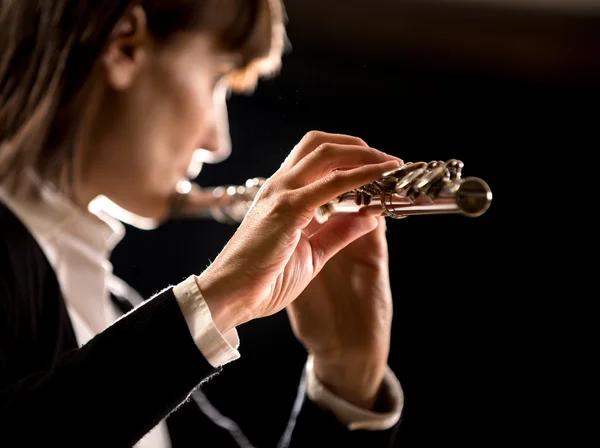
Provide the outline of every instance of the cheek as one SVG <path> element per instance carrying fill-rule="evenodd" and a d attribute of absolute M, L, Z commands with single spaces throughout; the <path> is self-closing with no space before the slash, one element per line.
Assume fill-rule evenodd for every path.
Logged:
<path fill-rule="evenodd" d="M 176 92 L 174 89 L 174 106 L 172 111 L 171 144 L 171 148 L 174 153 L 186 154 L 190 157 L 194 150 L 198 148 L 203 139 L 203 136 L 212 119 L 213 112 L 212 95 L 212 87 L 207 80 L 199 79 L 188 76 L 180 80 Z"/>
<path fill-rule="evenodd" d="M 165 194 L 172 192 L 177 182 L 186 176 L 195 151 L 201 143 L 206 125 L 212 113 L 211 88 L 207 81 L 184 70 L 171 69 L 155 81 L 155 95 L 152 101 L 154 111 L 147 121 L 147 130 L 142 151 L 140 165 L 137 170 L 143 178 L 139 182 L 146 185 L 146 189 Z M 149 111 L 140 111 L 148 116 Z"/>

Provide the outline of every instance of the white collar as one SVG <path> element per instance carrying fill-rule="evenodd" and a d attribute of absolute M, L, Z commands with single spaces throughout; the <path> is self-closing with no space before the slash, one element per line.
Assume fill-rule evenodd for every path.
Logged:
<path fill-rule="evenodd" d="M 9 193 L 8 189 L 0 187 L 0 197 L 39 241 L 46 241 L 62 233 L 67 233 L 72 238 L 87 246 L 95 252 L 107 256 L 125 235 L 125 227 L 121 222 L 113 218 L 101 209 L 96 208 L 92 211 L 85 211 L 77 206 L 52 185 L 44 182 L 31 171 L 27 171 L 20 179 L 29 187 L 35 188 L 39 195 L 32 197 L 17 193 L 13 195 Z"/>

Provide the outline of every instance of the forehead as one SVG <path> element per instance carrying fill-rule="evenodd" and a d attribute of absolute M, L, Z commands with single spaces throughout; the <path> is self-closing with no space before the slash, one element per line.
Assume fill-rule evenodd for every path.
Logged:
<path fill-rule="evenodd" d="M 214 36 L 216 51 L 226 54 L 237 60 L 240 69 L 244 69 L 256 61 L 270 58 L 279 59 L 283 50 L 284 34 L 282 7 L 280 0 L 213 0 L 208 3 L 205 16 L 206 30 Z"/>

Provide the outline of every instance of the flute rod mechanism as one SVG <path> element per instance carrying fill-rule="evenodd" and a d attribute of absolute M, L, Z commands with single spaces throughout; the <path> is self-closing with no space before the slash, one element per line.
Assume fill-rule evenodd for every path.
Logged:
<path fill-rule="evenodd" d="M 486 182 L 479 178 L 469 177 L 451 188 L 447 187 L 434 198 L 422 193 L 408 196 L 388 191 L 384 191 L 379 194 L 372 195 L 368 204 L 356 202 L 356 193 L 342 195 L 336 200 L 322 206 L 316 211 L 316 219 L 321 223 L 325 222 L 333 215 L 345 213 L 355 213 L 363 210 L 367 213 L 378 214 L 396 219 L 401 219 L 408 216 L 421 215 L 448 214 L 459 214 L 471 218 L 483 215 L 491 205 L 492 195 L 491 189 Z"/>

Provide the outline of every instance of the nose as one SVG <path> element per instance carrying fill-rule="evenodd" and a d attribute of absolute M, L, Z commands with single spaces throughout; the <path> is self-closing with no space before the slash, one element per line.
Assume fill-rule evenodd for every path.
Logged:
<path fill-rule="evenodd" d="M 212 126 L 210 133 L 207 137 L 202 146 L 194 151 L 190 164 L 187 171 L 187 176 L 191 179 L 197 178 L 202 169 L 204 163 L 215 164 L 223 161 L 227 159 L 231 152 L 231 146 L 229 134 L 227 129 L 224 133 L 217 130 L 217 126 Z"/>
<path fill-rule="evenodd" d="M 194 153 L 194 158 L 203 163 L 209 163 L 213 164 L 221 162 L 227 159 L 231 153 L 231 140 L 229 130 L 229 126 L 227 108 L 227 87 L 224 83 L 216 87 L 213 93 L 213 111 L 204 139 L 200 148 Z"/>

